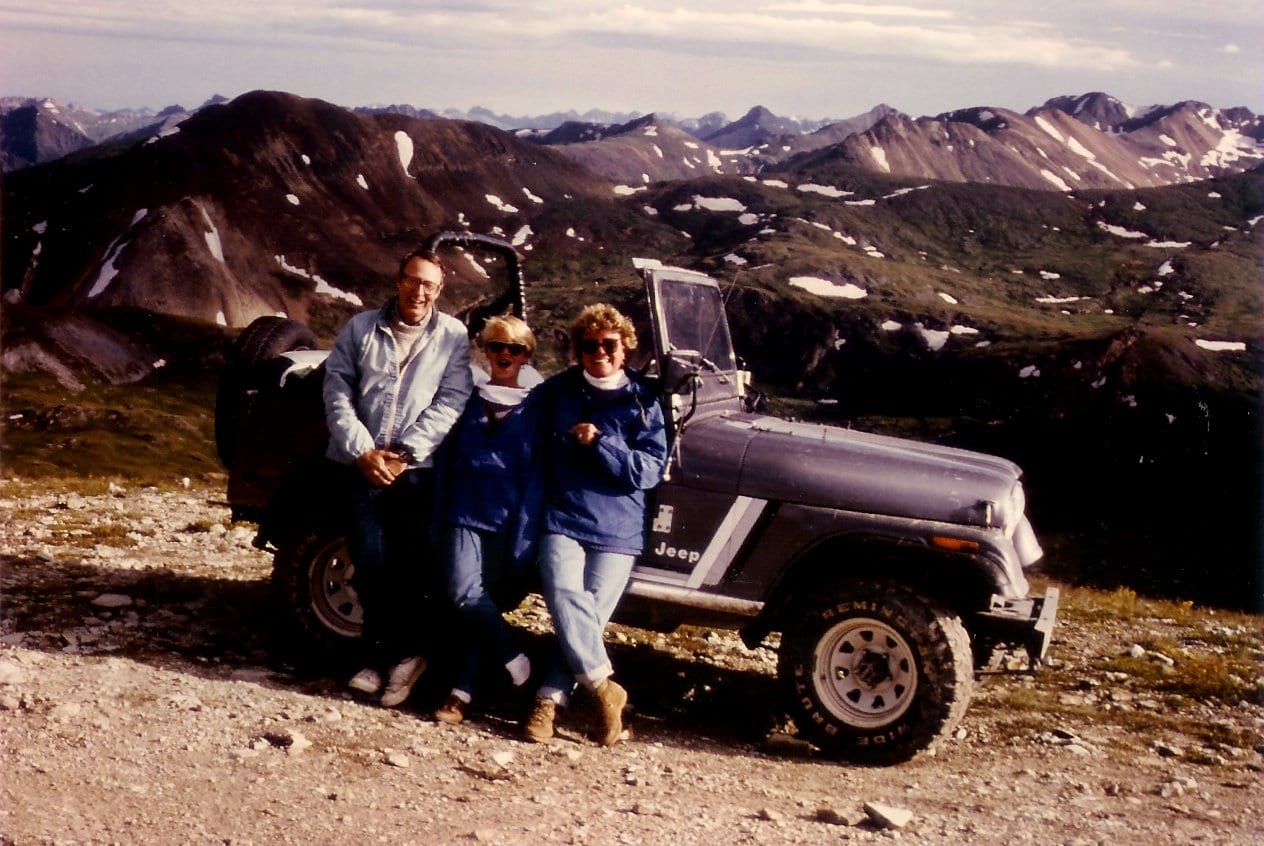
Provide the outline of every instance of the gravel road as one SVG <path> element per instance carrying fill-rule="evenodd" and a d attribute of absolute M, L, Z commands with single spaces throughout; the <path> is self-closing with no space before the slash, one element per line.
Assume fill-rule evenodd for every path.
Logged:
<path fill-rule="evenodd" d="M 1014 707 L 1038 682 L 1021 671 L 983 675 L 972 707 L 953 740 L 905 765 L 863 769 L 823 759 L 787 732 L 776 716 L 775 655 L 770 649 L 746 650 L 732 633 L 691 630 L 668 636 L 615 627 L 611 636 L 617 669 L 632 695 L 631 739 L 609 750 L 584 740 L 581 707 L 550 746 L 519 742 L 515 720 L 524 704 L 507 696 L 459 727 L 435 723 L 428 716 L 440 689 L 422 688 L 404 708 L 390 711 L 353 697 L 342 687 L 349 669 L 330 661 L 298 660 L 280 648 L 268 587 L 269 556 L 251 547 L 252 527 L 232 525 L 215 489 L 110 488 L 87 494 L 13 481 L 0 483 L 0 558 L 3 594 L 0 624 L 0 844 L 319 844 L 332 843 L 521 844 L 801 844 L 897 841 L 918 844 L 1256 844 L 1264 842 L 1260 751 L 1250 743 L 1212 742 L 1188 726 L 1222 726 L 1226 736 L 1264 735 L 1264 709 L 1258 702 L 1216 706 L 1156 699 L 1131 692 L 1124 678 L 1089 671 L 1095 658 L 1124 653 L 1163 621 L 1137 619 L 1136 628 L 1063 625 L 1053 646 L 1057 709 Z M 543 645 L 549 617 L 534 598 L 514 615 L 535 650 Z M 1067 714 L 1140 714 L 1145 720 L 1071 720 Z"/>

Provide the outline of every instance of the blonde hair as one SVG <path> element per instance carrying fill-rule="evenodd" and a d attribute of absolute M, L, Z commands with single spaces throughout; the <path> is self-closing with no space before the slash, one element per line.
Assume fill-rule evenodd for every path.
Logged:
<path fill-rule="evenodd" d="M 621 337 L 622 346 L 628 351 L 636 349 L 637 345 L 636 333 L 632 321 L 611 305 L 604 303 L 598 303 L 584 308 L 576 318 L 569 329 L 573 355 L 578 361 L 581 342 L 586 334 L 593 333 L 603 333 L 611 331 L 618 331 Z"/>
<path fill-rule="evenodd" d="M 486 342 L 496 330 L 501 330 L 509 338 L 510 342 L 522 344 L 527 347 L 529 357 L 534 356 L 537 344 L 535 335 L 526 323 L 521 319 L 512 315 L 496 316 L 488 318 L 478 337 L 479 348 L 482 348 Z"/>

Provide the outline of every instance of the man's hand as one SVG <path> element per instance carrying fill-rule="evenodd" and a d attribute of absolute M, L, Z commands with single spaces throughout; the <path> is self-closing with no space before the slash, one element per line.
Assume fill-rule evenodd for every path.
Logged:
<path fill-rule="evenodd" d="M 404 470 L 406 466 L 402 456 L 392 450 L 376 449 L 364 453 L 356 459 L 356 466 L 371 484 L 377 487 L 385 487 L 391 484 Z"/>

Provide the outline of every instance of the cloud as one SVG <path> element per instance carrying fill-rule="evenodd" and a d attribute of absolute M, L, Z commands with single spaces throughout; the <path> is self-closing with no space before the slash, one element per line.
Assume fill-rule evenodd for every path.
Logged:
<path fill-rule="evenodd" d="M 339 0 L 251 2 L 174 0 L 159 5 L 112 0 L 45 11 L 44 1 L 12 0 L 0 8 L 0 27 L 175 41 L 190 40 L 250 44 L 268 41 L 289 46 L 340 40 L 351 49 L 369 49 L 375 45 L 442 51 L 455 48 L 498 49 L 598 47 L 615 37 L 621 46 L 667 51 L 690 47 L 711 53 L 742 47 L 762 54 L 793 56 L 806 49 L 818 56 L 862 56 L 987 65 L 1004 64 L 1056 68 L 1116 70 L 1140 64 L 1127 48 L 1074 35 L 1046 22 L 1015 21 L 1010 15 L 980 15 L 964 22 L 952 11 L 916 3 L 889 5 L 806 0 L 784 0 L 768 4 L 747 0 L 703 0 L 686 4 L 673 0 L 636 0 L 608 7 L 572 0 L 544 3 L 362 0 L 352 5 Z"/>
<path fill-rule="evenodd" d="M 1021 109 L 1066 90 L 1105 90 L 1136 102 L 1165 102 L 1172 86 L 1195 87 L 1200 100 L 1258 105 L 1259 52 L 1236 46 L 1264 40 L 1264 0 L 1236 0 L 1222 4 L 1154 4 L 1152 0 L 1060 0 L 1056 3 L 1015 4 L 1006 0 L 896 0 L 889 4 L 859 0 L 619 0 L 611 5 L 582 0 L 168 0 L 159 4 L 120 0 L 50 6 L 46 0 L 0 0 L 0 78 L 8 88 L 97 105 L 161 105 L 268 87 L 343 103 L 412 102 L 432 106 L 478 103 L 520 113 L 586 105 L 604 108 L 696 112 L 745 109 L 754 101 L 797 114 L 851 114 L 883 101 L 930 113 L 976 102 Z"/>

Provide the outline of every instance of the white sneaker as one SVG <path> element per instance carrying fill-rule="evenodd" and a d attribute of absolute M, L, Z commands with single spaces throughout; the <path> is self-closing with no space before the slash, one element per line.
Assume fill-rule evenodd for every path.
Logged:
<path fill-rule="evenodd" d="M 380 701 L 384 707 L 394 707 L 405 701 L 410 694 L 413 686 L 424 672 L 427 666 L 426 660 L 418 655 L 404 660 L 391 669 L 386 689 Z"/>
<path fill-rule="evenodd" d="M 382 678 L 379 672 L 370 668 L 365 668 L 360 671 L 349 680 L 348 685 L 350 689 L 374 696 L 382 689 Z"/>

